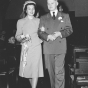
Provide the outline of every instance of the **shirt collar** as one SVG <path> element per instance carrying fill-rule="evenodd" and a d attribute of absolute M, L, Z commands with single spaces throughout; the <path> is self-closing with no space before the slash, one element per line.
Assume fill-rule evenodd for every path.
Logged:
<path fill-rule="evenodd" d="M 53 16 L 53 12 L 55 12 L 55 16 L 57 16 L 58 10 L 57 9 L 54 11 L 50 11 L 51 16 Z"/>

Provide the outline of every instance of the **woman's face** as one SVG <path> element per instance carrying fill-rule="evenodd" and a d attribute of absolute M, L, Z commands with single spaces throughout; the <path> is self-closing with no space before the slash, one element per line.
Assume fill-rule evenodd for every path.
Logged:
<path fill-rule="evenodd" d="M 34 5 L 27 5 L 27 11 L 26 9 L 27 15 L 32 16 L 35 14 L 35 9 Z"/>

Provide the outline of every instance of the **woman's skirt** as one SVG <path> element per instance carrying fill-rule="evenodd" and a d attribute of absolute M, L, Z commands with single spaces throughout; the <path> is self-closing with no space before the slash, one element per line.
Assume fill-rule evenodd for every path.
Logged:
<path fill-rule="evenodd" d="M 25 51 L 22 45 L 21 57 L 20 62 L 19 72 L 19 76 L 27 78 L 32 78 L 39 77 L 43 77 L 43 68 L 42 59 L 42 55 L 41 44 L 38 45 L 34 47 L 32 46 L 27 49 L 26 50 L 27 53 L 26 54 L 25 58 L 23 57 L 24 55 L 24 51 Z"/>

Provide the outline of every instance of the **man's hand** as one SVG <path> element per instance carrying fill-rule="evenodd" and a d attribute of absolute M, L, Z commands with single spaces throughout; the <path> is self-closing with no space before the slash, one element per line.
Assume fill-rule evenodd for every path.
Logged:
<path fill-rule="evenodd" d="M 51 40 L 52 41 L 56 39 L 57 38 L 53 35 L 48 35 L 47 41 Z"/>
<path fill-rule="evenodd" d="M 47 41 L 52 40 L 50 41 L 54 41 L 57 37 L 61 37 L 62 38 L 61 32 L 57 31 L 59 32 L 54 32 L 54 34 L 48 35 Z"/>
<path fill-rule="evenodd" d="M 54 32 L 54 34 L 55 38 L 60 37 L 62 38 L 61 32 L 57 31 L 59 32 Z"/>

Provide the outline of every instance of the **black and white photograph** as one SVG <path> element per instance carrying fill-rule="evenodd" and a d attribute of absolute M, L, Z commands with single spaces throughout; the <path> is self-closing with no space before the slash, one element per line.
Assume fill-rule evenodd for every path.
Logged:
<path fill-rule="evenodd" d="M 0 0 L 0 88 L 88 88 L 88 0 Z"/>

